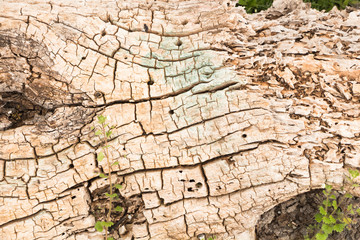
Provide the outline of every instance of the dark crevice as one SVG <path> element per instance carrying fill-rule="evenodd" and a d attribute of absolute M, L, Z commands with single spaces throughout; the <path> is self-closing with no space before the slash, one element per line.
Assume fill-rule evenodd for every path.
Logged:
<path fill-rule="evenodd" d="M 41 106 L 35 104 L 26 98 L 23 93 L 15 92 L 0 92 L 0 118 L 5 125 L 0 125 L 0 130 L 6 130 L 16 128 L 21 126 L 26 125 L 27 121 L 31 121 L 36 115 L 44 116 L 48 113 L 53 113 L 55 109 L 47 109 Z"/>
<path fill-rule="evenodd" d="M 311 238 L 314 233 L 309 226 L 317 223 L 315 219 L 315 214 L 319 212 L 319 208 L 325 199 L 322 188 L 317 190 L 313 190 L 299 195 L 289 200 L 279 204 L 266 212 L 261 216 L 256 226 L 256 239 L 261 240 L 283 239 L 292 240 L 304 239 L 304 237 L 308 232 Z M 360 216 L 358 215 L 354 217 L 356 222 L 350 229 L 346 229 L 346 227 L 342 233 L 337 233 L 335 232 L 329 235 L 328 240 L 356 240 L 360 239 Z M 352 199 L 348 199 L 343 195 L 336 191 L 333 193 L 337 197 L 337 201 L 342 203 L 339 207 L 343 209 L 352 204 L 355 210 L 360 205 L 359 198 L 355 197 Z"/>
<path fill-rule="evenodd" d="M 113 211 L 111 214 L 111 220 L 115 224 L 108 229 L 110 233 L 117 237 L 116 239 L 122 239 L 118 235 L 118 231 L 121 226 L 126 225 L 126 229 L 132 224 L 140 224 L 146 222 L 146 218 L 143 214 L 144 206 L 141 195 L 134 195 L 128 198 L 120 195 L 117 191 L 118 197 L 114 198 L 112 204 L 114 209 L 118 206 L 122 208 L 122 211 Z M 90 214 L 94 215 L 95 219 L 98 221 L 106 221 L 106 217 L 108 209 L 108 199 L 104 193 L 109 192 L 109 185 L 101 188 L 96 189 L 94 192 L 90 193 L 92 200 L 90 204 Z"/>

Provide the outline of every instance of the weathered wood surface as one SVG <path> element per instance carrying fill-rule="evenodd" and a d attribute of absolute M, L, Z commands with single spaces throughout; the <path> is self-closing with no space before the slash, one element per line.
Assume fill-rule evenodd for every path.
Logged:
<path fill-rule="evenodd" d="M 312 188 L 318 188 L 327 181 L 342 185 L 344 168 L 360 166 L 360 11 L 321 13 L 302 3 L 275 1 L 274 7 L 265 12 L 250 16 L 241 8 L 233 8 L 234 2 L 210 1 L 129 1 L 97 0 L 85 1 L 1 0 L 0 5 L 0 213 L 0 239 L 103 239 L 102 235 L 94 230 L 94 205 L 107 182 L 97 176 L 104 166 L 94 160 L 101 144 L 90 128 L 100 113 L 111 117 L 110 122 L 116 126 L 111 144 L 113 158 L 120 161 L 116 179 L 124 184 L 122 201 L 127 202 L 126 215 L 120 217 L 117 227 L 123 239 L 194 239 L 201 234 L 214 234 L 219 239 L 253 239 L 254 226 L 262 213 L 277 204 Z"/>

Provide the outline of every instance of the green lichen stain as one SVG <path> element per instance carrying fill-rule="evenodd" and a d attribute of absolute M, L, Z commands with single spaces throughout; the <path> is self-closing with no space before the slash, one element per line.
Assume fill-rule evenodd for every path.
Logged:
<path fill-rule="evenodd" d="M 159 47 L 160 49 L 169 50 L 175 50 L 182 49 L 182 47 L 178 45 L 179 38 L 177 37 L 163 37 Z"/>
<path fill-rule="evenodd" d="M 162 37 L 162 41 L 160 42 L 159 49 L 153 49 L 153 51 L 142 58 L 141 65 L 151 68 L 155 67 L 155 69 L 164 69 L 165 75 L 165 79 L 151 79 L 156 83 L 163 82 L 174 91 L 177 91 L 200 83 L 192 89 L 192 91 L 199 92 L 206 91 L 228 82 L 233 81 L 238 78 L 232 69 L 224 67 L 224 62 L 227 57 L 227 54 L 218 52 L 213 50 L 199 50 L 192 48 L 186 49 L 182 46 L 194 46 L 193 43 L 189 44 L 189 38 L 180 38 L 182 43 L 181 47 L 177 45 L 179 38 L 177 37 Z"/>
<path fill-rule="evenodd" d="M 146 56 L 141 59 L 141 63 L 139 63 L 143 66 L 150 68 L 154 68 L 156 65 L 156 60 L 150 56 L 152 54 L 148 53 L 150 54 L 146 54 Z"/>

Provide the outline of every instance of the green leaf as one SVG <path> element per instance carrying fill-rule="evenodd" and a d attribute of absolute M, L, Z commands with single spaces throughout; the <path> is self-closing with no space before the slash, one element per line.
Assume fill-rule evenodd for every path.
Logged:
<path fill-rule="evenodd" d="M 112 162 L 112 166 L 117 165 L 119 165 L 119 162 L 117 161 L 113 163 Z"/>
<path fill-rule="evenodd" d="M 122 212 L 123 210 L 123 208 L 119 206 L 117 206 L 114 210 L 118 212 Z"/>
<path fill-rule="evenodd" d="M 118 189 L 122 189 L 123 186 L 119 184 L 115 184 L 115 188 Z"/>
<path fill-rule="evenodd" d="M 353 187 L 356 188 L 360 186 L 359 184 L 352 184 Z"/>
<path fill-rule="evenodd" d="M 114 240 L 114 238 L 112 237 L 108 237 L 107 240 Z"/>
<path fill-rule="evenodd" d="M 100 163 L 104 158 L 104 153 L 103 152 L 99 152 L 97 156 L 97 159 Z"/>
<path fill-rule="evenodd" d="M 318 212 L 315 216 L 315 220 L 319 223 L 322 222 L 323 218 L 323 215 L 319 213 Z"/>
<path fill-rule="evenodd" d="M 94 130 L 94 126 L 90 126 L 92 127 L 89 129 Z"/>
<path fill-rule="evenodd" d="M 336 199 L 336 196 L 335 195 L 331 195 L 330 198 L 331 199 Z"/>
<path fill-rule="evenodd" d="M 112 131 L 110 130 L 106 132 L 106 137 L 110 137 L 110 136 L 112 133 Z"/>
<path fill-rule="evenodd" d="M 326 216 L 323 217 L 323 222 L 327 224 L 331 224 L 331 223 L 330 219 Z"/>
<path fill-rule="evenodd" d="M 352 219 L 347 217 L 345 217 L 344 216 L 343 221 L 347 226 L 347 224 L 351 224 L 352 223 Z"/>
<path fill-rule="evenodd" d="M 333 231 L 333 227 L 332 226 L 327 224 L 323 224 L 321 228 L 324 232 L 324 233 L 328 235 L 332 233 Z"/>
<path fill-rule="evenodd" d="M 358 170 L 348 169 L 350 170 L 348 170 L 350 174 L 353 179 L 359 176 L 360 174 Z"/>
<path fill-rule="evenodd" d="M 327 199 L 323 201 L 323 205 L 326 206 L 331 206 L 331 204 L 329 200 Z"/>
<path fill-rule="evenodd" d="M 337 202 L 338 201 L 334 200 L 332 201 L 332 205 L 335 211 L 336 210 L 337 210 L 338 207 Z"/>
<path fill-rule="evenodd" d="M 316 240 L 326 240 L 328 236 L 328 234 L 322 233 L 317 233 L 316 236 Z"/>
<path fill-rule="evenodd" d="M 106 228 L 113 226 L 114 224 L 114 223 L 110 221 L 108 222 L 103 221 L 102 223 L 104 227 L 108 227 Z"/>
<path fill-rule="evenodd" d="M 345 196 L 346 198 L 350 198 L 350 199 L 354 197 L 349 193 L 346 193 Z"/>
<path fill-rule="evenodd" d="M 336 219 L 331 215 L 330 214 L 329 219 L 331 224 L 335 224 L 336 223 Z"/>
<path fill-rule="evenodd" d="M 114 198 L 118 196 L 116 193 L 111 194 L 107 193 L 105 193 L 106 196 L 110 198 Z"/>
<path fill-rule="evenodd" d="M 103 230 L 103 226 L 101 221 L 97 221 L 95 225 L 95 229 L 99 232 L 102 232 Z"/>
<path fill-rule="evenodd" d="M 336 219 L 331 215 L 328 217 L 324 216 L 323 218 L 323 222 L 327 224 L 332 224 L 336 223 Z"/>
<path fill-rule="evenodd" d="M 320 206 L 319 210 L 322 215 L 327 215 L 327 213 L 323 207 L 321 206 Z"/>
<path fill-rule="evenodd" d="M 97 130 L 95 133 L 96 136 L 101 135 L 102 131 L 101 133 L 101 130 Z"/>
<path fill-rule="evenodd" d="M 347 225 L 344 224 L 338 224 L 334 225 L 334 230 L 339 233 L 343 231 L 345 226 Z"/>
<path fill-rule="evenodd" d="M 101 115 L 96 118 L 98 118 L 98 122 L 101 124 L 103 124 L 105 122 L 106 118 L 107 117 Z"/>
<path fill-rule="evenodd" d="M 327 192 L 331 191 L 333 187 L 330 185 L 327 184 L 326 183 L 325 188 Z"/>
<path fill-rule="evenodd" d="M 108 178 L 108 176 L 103 173 L 100 173 L 99 177 L 100 176 L 102 178 Z"/>
<path fill-rule="evenodd" d="M 316 228 L 316 226 L 311 224 L 308 226 L 308 229 L 312 230 Z M 321 214 L 320 213 L 320 215 L 321 215 Z"/>
<path fill-rule="evenodd" d="M 360 208 L 358 208 L 357 210 L 356 208 L 356 212 L 360 215 Z"/>

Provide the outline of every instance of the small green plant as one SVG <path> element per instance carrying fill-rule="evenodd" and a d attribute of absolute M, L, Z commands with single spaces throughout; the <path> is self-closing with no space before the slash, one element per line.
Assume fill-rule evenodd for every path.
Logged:
<path fill-rule="evenodd" d="M 346 6 L 353 6 L 359 3 L 359 1 L 357 0 L 304 0 L 304 2 L 311 2 L 311 7 L 321 11 L 321 10 L 330 11 L 335 5 L 338 9 L 342 9 L 341 10 L 346 8 Z"/>
<path fill-rule="evenodd" d="M 353 219 L 356 213 L 360 215 L 360 208 L 354 209 L 353 204 L 346 204 L 343 202 L 347 199 L 352 199 L 353 195 L 349 192 L 354 189 L 360 186 L 353 181 L 360 175 L 358 170 L 349 169 L 349 176 L 345 176 L 348 183 L 346 189 L 342 188 L 343 192 L 345 189 L 345 195 L 342 197 L 337 197 L 331 185 L 326 184 L 323 192 L 325 199 L 322 204 L 319 208 L 319 212 L 315 215 L 316 225 L 311 225 L 308 229 L 308 233 L 305 237 L 305 240 L 326 240 L 331 233 L 336 232 L 341 233 L 345 228 L 351 229 L 351 224 L 355 222 Z"/>
<path fill-rule="evenodd" d="M 239 0 L 237 5 L 244 6 L 247 13 L 256 13 L 267 9 L 272 6 L 273 0 Z"/>
<path fill-rule="evenodd" d="M 329 11 L 335 6 L 339 9 L 344 9 L 348 6 L 359 7 L 360 5 L 360 1 L 358 0 L 302 0 L 305 2 L 309 2 L 311 3 L 311 7 L 316 9 L 320 11 L 322 10 Z M 244 6 L 246 11 L 246 12 L 250 14 L 259 12 L 267 9 L 272 6 L 273 0 L 239 0 L 236 6 Z"/>
<path fill-rule="evenodd" d="M 106 161 L 108 172 L 104 174 L 105 173 L 100 173 L 99 177 L 104 178 L 109 180 L 109 192 L 105 193 L 105 194 L 108 199 L 108 205 L 107 210 L 106 221 L 97 221 L 95 225 L 95 229 L 101 233 L 105 228 L 105 240 L 114 240 L 114 237 L 108 237 L 108 229 L 115 224 L 111 220 L 111 213 L 114 211 L 121 212 L 123 209 L 119 206 L 113 209 L 112 204 L 113 206 L 113 199 L 118 197 L 117 193 L 114 193 L 114 188 L 121 189 L 121 185 L 112 182 L 112 166 L 119 165 L 119 161 L 112 162 L 110 158 L 108 141 L 112 133 L 113 126 L 110 127 L 109 125 L 105 123 L 107 118 L 101 115 L 97 117 L 99 126 L 97 128 L 93 127 L 92 129 L 95 129 L 95 135 L 99 137 L 101 141 L 102 145 L 102 151 L 97 154 L 97 161 L 100 162 L 106 159 Z"/>

